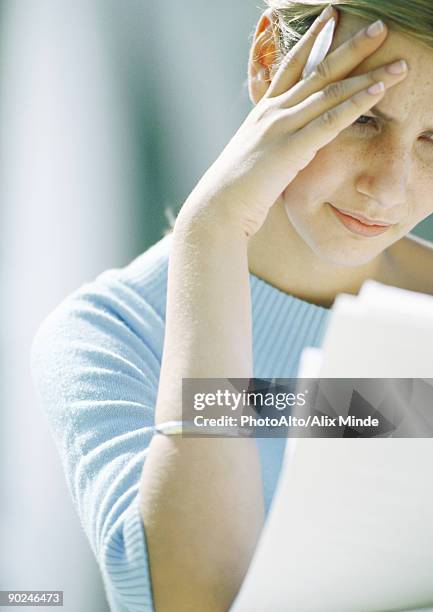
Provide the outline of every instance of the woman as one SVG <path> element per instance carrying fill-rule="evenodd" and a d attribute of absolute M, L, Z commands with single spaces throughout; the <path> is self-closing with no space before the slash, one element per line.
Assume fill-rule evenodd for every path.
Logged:
<path fill-rule="evenodd" d="M 432 248 L 406 234 L 433 211 L 433 116 L 430 102 L 433 95 L 433 13 L 427 0 L 350 0 L 320 15 L 325 3 L 274 1 L 258 21 L 249 59 L 249 91 L 254 107 L 242 126 L 184 203 L 171 233 L 123 270 L 110 270 L 74 293 L 45 320 L 34 342 L 32 362 L 35 381 L 40 391 L 65 468 L 70 490 L 102 572 L 112 611 L 220 611 L 229 609 L 241 585 L 271 501 L 284 448 L 280 439 L 189 438 L 155 435 L 154 425 L 181 419 L 181 378 L 295 377 L 302 347 L 320 345 L 334 298 L 341 292 L 356 294 L 366 278 L 431 294 Z M 301 76 L 315 39 L 330 18 L 339 20 L 330 53 L 309 77 Z"/>

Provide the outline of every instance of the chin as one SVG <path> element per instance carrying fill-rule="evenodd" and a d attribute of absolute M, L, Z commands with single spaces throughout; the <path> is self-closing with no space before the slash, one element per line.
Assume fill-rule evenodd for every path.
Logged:
<path fill-rule="evenodd" d="M 294 207 L 289 207 L 286 202 L 286 212 L 292 226 L 302 240 L 322 262 L 331 266 L 336 266 L 348 268 L 366 265 L 383 252 L 390 244 L 388 236 L 382 235 L 374 237 L 366 237 L 350 233 L 321 205 L 315 208 L 311 207 L 310 211 L 306 211 L 305 203 L 303 210 L 298 210 Z"/>

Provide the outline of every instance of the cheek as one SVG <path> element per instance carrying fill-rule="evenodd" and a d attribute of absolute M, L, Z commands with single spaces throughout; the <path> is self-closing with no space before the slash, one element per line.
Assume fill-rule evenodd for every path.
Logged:
<path fill-rule="evenodd" d="M 304 213 L 313 212 L 314 204 L 319 205 L 328 200 L 345 181 L 346 171 L 352 165 L 347 163 L 347 150 L 344 155 L 340 147 L 334 141 L 318 151 L 315 157 L 309 165 L 301 171 L 286 189 L 283 194 L 284 201 L 293 212 L 299 210 Z"/>
<path fill-rule="evenodd" d="M 411 186 L 408 191 L 408 226 L 407 231 L 409 231 L 428 217 L 433 214 L 433 162 L 432 165 L 428 164 L 419 164 L 411 181 Z"/>
<path fill-rule="evenodd" d="M 414 204 L 413 209 L 413 214 L 418 224 L 433 213 L 433 166 L 427 169 L 428 171 L 423 173 L 416 182 L 416 187 L 413 199 Z"/>

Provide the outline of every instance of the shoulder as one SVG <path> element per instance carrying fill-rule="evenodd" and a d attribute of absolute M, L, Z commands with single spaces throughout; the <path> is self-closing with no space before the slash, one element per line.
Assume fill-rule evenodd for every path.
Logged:
<path fill-rule="evenodd" d="M 134 329 L 138 315 L 146 319 L 150 317 L 165 319 L 165 310 L 168 262 L 171 242 L 171 235 L 167 235 L 154 244 L 124 267 L 107 269 L 92 280 L 86 282 L 62 300 L 46 317 L 40 325 L 40 330 L 66 319 L 84 318 L 89 322 L 101 321 L 101 315 L 111 316 L 117 319 L 122 319 Z"/>
<path fill-rule="evenodd" d="M 433 243 L 410 233 L 392 246 L 388 251 L 392 265 L 392 284 L 409 290 L 421 292 L 428 294 L 433 295 Z"/>
<path fill-rule="evenodd" d="M 120 283 L 125 286 L 131 291 L 130 296 L 132 300 L 135 294 L 144 299 L 157 310 L 159 314 L 165 318 L 165 310 L 167 287 L 168 263 L 172 240 L 172 234 L 167 234 L 123 268 L 117 268 L 108 270 L 103 273 L 96 279 L 97 283 L 108 286 Z"/>
<path fill-rule="evenodd" d="M 82 394 L 85 380 L 91 386 L 98 377 L 108 376 L 112 379 L 123 375 L 127 380 L 138 379 L 154 388 L 158 377 L 163 347 L 168 259 L 170 240 L 165 237 L 123 268 L 106 270 L 94 279 L 85 283 L 69 295 L 48 314 L 40 324 L 34 336 L 31 348 L 31 369 L 34 382 L 41 395 L 46 397 L 48 408 L 57 412 L 60 395 L 64 401 L 75 399 L 74 394 Z M 113 382 L 105 381 L 110 389 Z"/>

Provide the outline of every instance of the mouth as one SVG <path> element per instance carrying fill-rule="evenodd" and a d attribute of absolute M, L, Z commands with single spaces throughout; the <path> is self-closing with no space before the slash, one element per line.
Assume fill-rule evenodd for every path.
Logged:
<path fill-rule="evenodd" d="M 328 203 L 331 209 L 340 222 L 349 230 L 358 235 L 369 237 L 374 237 L 385 233 L 393 225 L 383 223 L 375 222 L 366 219 L 360 215 L 352 216 L 346 212 L 336 208 L 332 204 Z"/>

